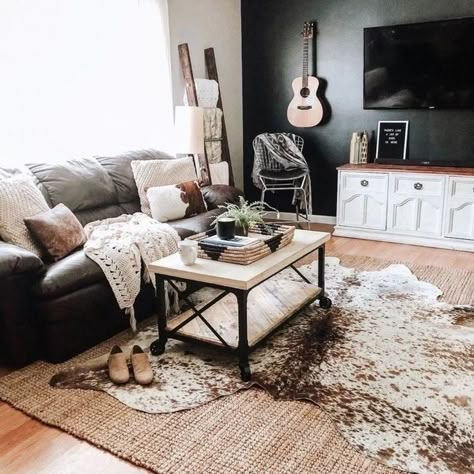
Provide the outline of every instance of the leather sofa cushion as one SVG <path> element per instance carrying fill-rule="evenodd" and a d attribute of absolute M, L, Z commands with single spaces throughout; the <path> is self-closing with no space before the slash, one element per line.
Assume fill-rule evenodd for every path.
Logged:
<path fill-rule="evenodd" d="M 133 214 L 137 212 L 141 212 L 141 208 L 139 200 L 138 200 L 127 203 L 122 203 L 121 206 L 126 214 Z"/>
<path fill-rule="evenodd" d="M 118 203 L 126 203 L 138 199 L 138 192 L 131 166 L 131 161 L 149 160 L 173 159 L 172 156 L 160 151 L 151 149 L 149 150 L 142 150 L 129 152 L 115 156 L 109 157 L 97 157 L 97 161 L 102 165 L 112 179 L 116 187 L 118 199 Z"/>
<path fill-rule="evenodd" d="M 48 265 L 45 274 L 33 285 L 33 293 L 41 299 L 49 299 L 68 294 L 79 289 L 87 287 L 98 282 L 105 281 L 105 277 L 99 266 L 85 255 L 83 250 L 81 249 L 59 261 Z"/>
<path fill-rule="evenodd" d="M 192 235 L 203 232 L 209 230 L 213 221 L 215 217 L 224 212 L 222 209 L 215 209 L 204 213 L 190 218 L 186 218 L 168 222 L 178 233 L 182 240 Z"/>
<path fill-rule="evenodd" d="M 118 203 L 118 198 L 115 184 L 104 168 L 94 159 L 70 160 L 63 164 L 30 164 L 26 165 L 35 176 L 41 185 L 47 190 L 51 203 L 55 206 L 62 203 L 74 212 L 82 210 L 96 208 Z"/>
<path fill-rule="evenodd" d="M 113 204 L 115 205 L 111 205 L 92 209 L 83 210 L 75 213 L 76 216 L 81 224 L 84 226 L 89 223 L 94 221 L 117 217 L 123 214 L 127 214 L 129 213 L 125 208 L 117 204 Z"/>
<path fill-rule="evenodd" d="M 239 189 L 232 186 L 226 185 L 209 185 L 201 188 L 201 190 L 209 210 L 215 209 L 220 205 L 222 205 L 227 202 L 238 202 L 239 196 L 243 196 L 243 193 Z"/>
<path fill-rule="evenodd" d="M 138 200 L 127 203 L 123 203 L 119 205 L 112 205 L 101 208 L 91 209 L 77 212 L 76 216 L 83 226 L 91 222 L 104 219 L 109 218 L 117 217 L 123 214 L 133 214 L 137 212 L 141 212 L 140 206 L 140 202 Z"/>

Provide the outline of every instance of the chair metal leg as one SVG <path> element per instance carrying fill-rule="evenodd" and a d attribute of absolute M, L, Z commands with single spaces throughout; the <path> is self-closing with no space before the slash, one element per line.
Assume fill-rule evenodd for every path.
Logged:
<path fill-rule="evenodd" d="M 307 194 L 304 188 L 302 190 L 304 196 L 305 210 L 305 216 L 307 223 L 307 227 L 309 231 L 310 229 L 310 221 L 308 211 L 308 199 Z"/>
<path fill-rule="evenodd" d="M 265 197 L 265 194 L 267 190 L 267 187 L 265 181 L 261 176 L 260 178 L 259 178 L 262 185 L 261 197 L 260 200 L 262 202 L 266 202 L 264 201 Z"/>
<path fill-rule="evenodd" d="M 310 229 L 310 216 L 308 210 L 309 197 L 304 187 L 307 179 L 307 175 L 300 178 L 286 181 L 269 178 L 268 185 L 266 179 L 260 176 L 259 177 L 262 187 L 260 198 L 260 201 L 265 202 L 265 196 L 268 191 L 274 193 L 280 191 L 293 191 L 293 199 L 292 203 L 295 207 L 295 219 L 301 229 L 301 219 L 306 220 L 308 229 Z M 305 213 L 302 212 L 302 209 L 301 200 L 305 208 Z"/>

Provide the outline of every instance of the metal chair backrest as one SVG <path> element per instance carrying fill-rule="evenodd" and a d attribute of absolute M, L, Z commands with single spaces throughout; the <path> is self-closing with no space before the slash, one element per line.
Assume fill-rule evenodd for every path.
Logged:
<path fill-rule="evenodd" d="M 254 156 L 262 156 L 265 164 L 265 169 L 273 169 L 278 170 L 283 168 L 278 161 L 277 161 L 269 154 L 267 149 L 260 137 L 262 135 L 258 135 L 253 141 Z M 293 141 L 301 152 L 303 151 L 304 143 L 304 139 L 297 135 L 290 133 L 282 133 Z"/>

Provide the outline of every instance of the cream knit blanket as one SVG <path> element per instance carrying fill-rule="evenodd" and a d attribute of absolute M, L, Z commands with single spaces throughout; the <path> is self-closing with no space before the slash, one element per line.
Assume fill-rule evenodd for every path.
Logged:
<path fill-rule="evenodd" d="M 147 266 L 152 262 L 176 252 L 180 238 L 177 233 L 171 226 L 159 222 L 141 213 L 132 214 L 93 222 L 86 225 L 85 230 L 88 240 L 84 247 L 85 254 L 101 267 L 112 289 L 120 308 L 130 315 L 130 324 L 133 330 L 136 331 L 134 304 L 141 288 L 142 262 L 146 265 L 143 274 L 144 281 L 151 281 L 155 285 L 154 278 L 151 278 Z"/>

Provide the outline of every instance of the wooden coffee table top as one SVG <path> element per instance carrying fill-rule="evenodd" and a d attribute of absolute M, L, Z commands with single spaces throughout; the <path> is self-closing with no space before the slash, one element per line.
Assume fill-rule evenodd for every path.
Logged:
<path fill-rule="evenodd" d="M 191 266 L 186 266 L 182 263 L 178 253 L 169 256 L 154 262 L 148 266 L 150 272 L 162 275 L 232 288 L 248 290 L 290 265 L 327 242 L 331 237 L 330 233 L 301 230 L 295 230 L 294 238 L 290 244 L 265 257 L 250 265 L 240 265 L 198 258 L 195 264 Z"/>

